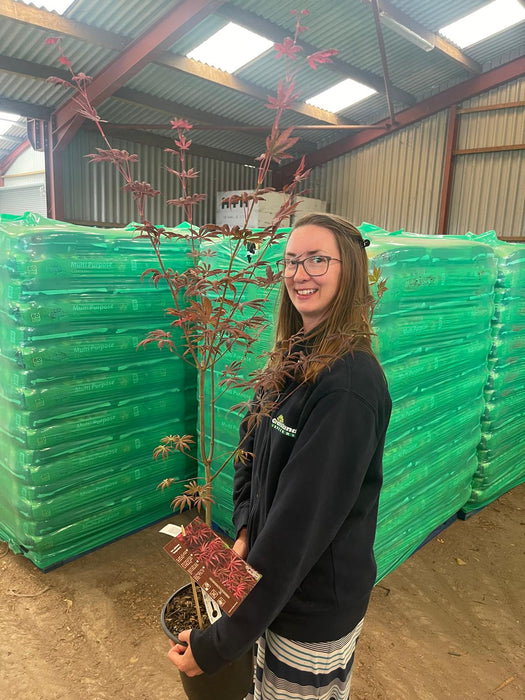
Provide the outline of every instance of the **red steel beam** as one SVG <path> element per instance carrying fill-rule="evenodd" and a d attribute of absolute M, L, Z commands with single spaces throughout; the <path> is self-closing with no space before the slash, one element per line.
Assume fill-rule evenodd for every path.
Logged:
<path fill-rule="evenodd" d="M 445 156 L 440 202 L 438 227 L 437 234 L 442 235 L 447 233 L 449 219 L 454 165 L 454 153 L 457 144 L 458 126 L 458 120 L 457 109 L 454 104 L 450 109 Z"/>
<path fill-rule="evenodd" d="M 389 128 L 390 118 L 377 123 L 377 127 L 382 127 L 387 130 L 377 134 L 370 130 L 345 137 L 313 153 L 306 156 L 306 164 L 309 168 L 318 166 L 352 151 L 381 137 L 399 130 L 472 97 L 507 82 L 525 76 L 525 57 L 522 57 L 454 86 L 396 114 L 396 124 Z M 273 178 L 274 186 L 278 187 L 289 180 L 295 172 L 300 162 L 298 159 L 274 172 Z"/>
<path fill-rule="evenodd" d="M 181 33 L 196 25 L 213 10 L 223 4 L 224 0 L 184 0 L 175 8 L 168 12 L 163 18 L 134 41 L 113 61 L 95 77 L 88 89 L 88 96 L 91 102 L 95 106 L 111 95 L 144 67 L 153 60 L 153 55 L 159 52 L 168 42 L 173 43 Z M 63 149 L 79 128 L 83 120 L 78 114 L 74 99 L 70 98 L 55 114 L 56 131 L 55 136 L 55 148 Z"/>
<path fill-rule="evenodd" d="M 0 161 L 0 179 L 5 175 L 7 171 L 20 155 L 28 149 L 31 145 L 28 139 L 27 139 L 22 142 L 14 149 Z"/>

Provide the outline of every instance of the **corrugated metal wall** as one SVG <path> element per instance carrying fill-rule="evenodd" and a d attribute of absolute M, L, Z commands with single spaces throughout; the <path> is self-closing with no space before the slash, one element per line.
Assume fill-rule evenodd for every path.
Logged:
<path fill-rule="evenodd" d="M 66 220 L 94 225 L 126 224 L 137 219 L 137 213 L 130 193 L 120 190 L 123 184 L 114 167 L 107 163 L 89 163 L 85 155 L 96 152 L 97 147 L 104 147 L 96 133 L 79 132 L 66 150 L 64 157 L 64 195 Z M 175 156 L 165 153 L 162 148 L 141 144 L 137 144 L 118 139 L 112 139 L 112 146 L 139 155 L 139 161 L 132 172 L 133 179 L 148 182 L 162 193 L 157 198 L 147 200 L 146 217 L 158 225 L 174 226 L 183 219 L 180 207 L 165 205 L 166 200 L 182 196 L 175 176 L 166 171 L 166 165 L 177 170 Z M 256 169 L 242 164 L 223 162 L 190 154 L 187 164 L 188 168 L 192 167 L 200 173 L 198 179 L 192 181 L 192 193 L 206 193 L 207 199 L 194 208 L 194 223 L 201 225 L 215 220 L 216 195 L 217 191 L 252 189 L 255 185 Z"/>
<path fill-rule="evenodd" d="M 408 231 L 435 234 L 437 230 L 448 119 L 448 110 L 349 153 L 314 170 L 309 181 L 312 196 L 327 200 L 329 211 L 345 216 L 356 223 L 367 221 L 391 230 L 402 228 Z M 469 230 L 479 233 L 494 228 L 500 236 L 525 236 L 525 150 L 455 156 L 453 190 L 448 230 L 449 234 L 462 234 Z M 461 115 L 457 149 L 525 143 L 525 107 Z M 525 100 L 525 80 L 521 79 L 507 84 L 463 103 L 461 107 L 517 102 Z"/>
<path fill-rule="evenodd" d="M 525 236 L 525 150 L 456 155 L 449 227 L 449 233 L 463 233 L 468 230 L 479 233 L 493 228 L 502 237 Z M 462 114 L 459 118 L 458 149 L 469 149 L 525 143 L 525 106 L 514 108 Z M 512 82 L 465 102 L 461 106 L 465 108 L 525 101 L 525 79 Z"/>
<path fill-rule="evenodd" d="M 444 158 L 444 145 L 446 137 L 447 115 L 443 113 L 427 119 L 392 135 L 384 137 L 314 170 L 310 178 L 311 196 L 327 200 L 329 211 L 343 216 L 358 224 L 365 221 L 393 230 L 400 228 L 421 233 L 436 233 L 438 220 L 440 190 Z"/>
<path fill-rule="evenodd" d="M 329 211 L 342 215 L 357 223 L 367 221 L 391 230 L 403 228 L 407 231 L 430 234 L 437 233 L 448 119 L 446 110 L 325 164 L 313 171 L 308 184 L 311 196 L 327 201 Z M 469 230 L 478 233 L 494 228 L 500 236 L 525 236 L 525 150 L 514 151 L 456 156 L 448 234 L 462 234 Z M 129 193 L 122 193 L 120 180 L 108 164 L 90 165 L 84 157 L 101 145 L 97 135 L 83 132 L 76 136 L 65 154 L 65 192 L 66 216 L 68 220 L 105 224 L 126 223 L 137 218 Z M 524 106 L 516 108 L 460 115 L 458 149 L 525 143 L 525 110 Z M 175 180 L 164 168 L 171 157 L 159 148 L 116 140 L 113 145 L 138 154 L 141 161 L 133 177 L 148 181 L 163 193 L 149 205 L 146 216 L 157 224 L 174 225 L 180 221 L 180 209 L 164 205 L 166 199 L 180 196 Z M 190 155 L 190 165 L 201 172 L 194 191 L 207 193 L 207 201 L 196 208 L 195 224 L 203 224 L 215 220 L 216 191 L 250 189 L 255 185 L 255 168 Z M 465 102 L 461 107 L 509 103 L 525 100 L 525 78 L 512 82 Z"/>

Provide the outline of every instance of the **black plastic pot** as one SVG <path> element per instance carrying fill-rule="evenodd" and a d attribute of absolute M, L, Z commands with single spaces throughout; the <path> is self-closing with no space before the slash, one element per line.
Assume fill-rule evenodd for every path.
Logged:
<path fill-rule="evenodd" d="M 252 650 L 236 661 L 225 666 L 216 673 L 211 675 L 205 674 L 189 678 L 185 673 L 180 673 L 183 687 L 189 700 L 243 700 L 252 687 L 253 677 L 253 655 Z M 161 626 L 166 635 L 174 642 L 178 642 L 177 635 L 172 633 L 168 628 L 165 621 L 165 616 L 168 605 L 180 594 L 185 593 L 192 584 L 187 584 L 172 594 L 163 607 L 161 615 Z"/>

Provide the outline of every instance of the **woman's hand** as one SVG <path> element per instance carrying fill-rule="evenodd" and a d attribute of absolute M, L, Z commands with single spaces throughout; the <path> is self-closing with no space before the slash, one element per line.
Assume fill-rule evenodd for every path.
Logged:
<path fill-rule="evenodd" d="M 202 674 L 203 672 L 195 661 L 191 648 L 190 637 L 191 630 L 185 630 L 178 635 L 181 642 L 185 642 L 187 646 L 170 641 L 172 647 L 168 653 L 168 657 L 173 664 L 182 672 L 191 677 Z"/>
<path fill-rule="evenodd" d="M 248 552 L 247 529 L 246 526 L 240 530 L 238 537 L 233 546 L 233 550 L 243 559 L 246 559 Z"/>

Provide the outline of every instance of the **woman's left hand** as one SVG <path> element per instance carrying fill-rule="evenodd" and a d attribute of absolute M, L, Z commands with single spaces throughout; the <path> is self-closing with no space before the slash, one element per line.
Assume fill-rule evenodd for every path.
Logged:
<path fill-rule="evenodd" d="M 191 630 L 185 630 L 178 635 L 181 642 L 185 642 L 188 646 L 183 646 L 182 644 L 178 644 L 170 640 L 172 647 L 168 653 L 168 657 L 173 664 L 182 672 L 191 677 L 202 674 L 203 672 L 195 661 L 191 648 L 190 637 Z"/>

